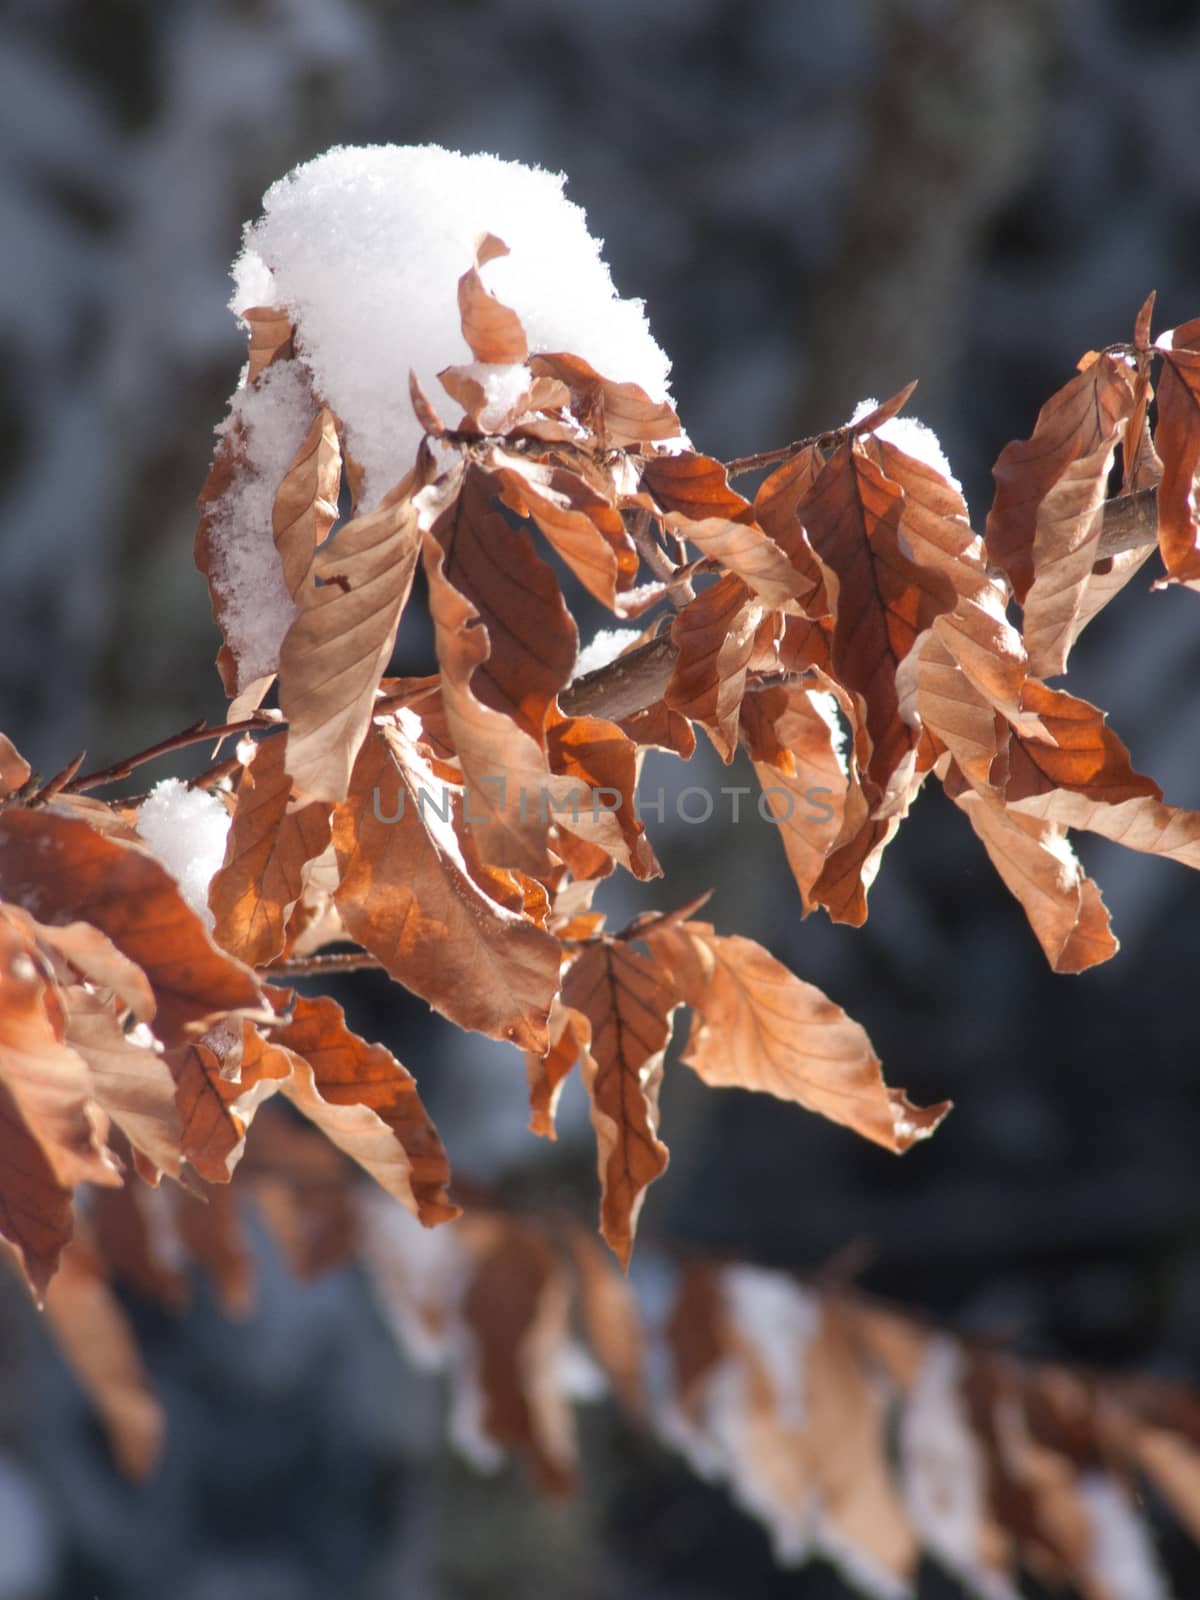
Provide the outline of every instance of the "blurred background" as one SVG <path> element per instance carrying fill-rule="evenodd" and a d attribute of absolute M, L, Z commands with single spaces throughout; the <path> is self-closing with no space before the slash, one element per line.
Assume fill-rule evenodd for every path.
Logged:
<path fill-rule="evenodd" d="M 45 773 L 85 746 L 96 765 L 223 709 L 204 585 L 191 564 L 194 503 L 244 350 L 227 302 L 229 263 L 268 183 L 333 143 L 432 141 L 565 170 L 623 294 L 644 297 L 656 337 L 673 357 L 675 401 L 697 446 L 726 459 L 841 423 L 858 400 L 921 380 L 910 409 L 938 431 L 980 527 L 991 498 L 990 464 L 1088 349 L 1126 337 L 1145 293 L 1157 288 L 1156 330 L 1200 314 L 1200 8 L 1189 0 L 478 0 L 8 0 L 0 14 L 0 572 L 5 600 L 0 725 Z M 887 853 L 863 931 L 803 920 L 778 841 L 769 827 L 650 825 L 666 884 L 606 886 L 601 901 L 616 919 L 714 887 L 713 921 L 757 938 L 866 1025 L 890 1079 L 921 1103 L 950 1096 L 958 1107 L 937 1138 L 901 1162 L 812 1116 L 668 1071 L 662 1119 L 673 1162 L 643 1211 L 644 1236 L 810 1273 L 853 1246 L 867 1288 L 1030 1354 L 1200 1379 L 1200 1086 L 1191 1000 L 1200 962 L 1200 885 L 1182 869 L 1082 839 L 1124 947 L 1115 962 L 1081 978 L 1055 978 L 961 816 L 930 790 Z M 761 1531 L 673 1460 L 596 1412 L 585 1424 L 586 1498 L 565 1509 L 537 1504 L 519 1470 L 482 1480 L 447 1454 L 436 1393 L 405 1369 L 353 1269 L 299 1287 L 264 1246 L 258 1311 L 240 1324 L 223 1320 L 203 1284 L 186 1323 L 129 1300 L 170 1418 L 164 1469 L 143 1488 L 116 1479 L 95 1421 L 14 1288 L 0 1295 L 0 1600 L 323 1600 L 328 1597 L 844 1595 L 827 1568 L 777 1574 Z M 387 1043 L 416 1074 L 458 1172 L 515 1193 L 569 1194 L 589 1213 L 595 1160 L 581 1103 L 569 1093 L 557 1147 L 525 1134 L 524 1073 L 517 1054 L 465 1038 L 372 974 L 338 988 L 354 1025 Z M 1170 802 L 1200 807 L 1200 630 L 1192 594 L 1151 594 L 1142 575 L 1087 634 L 1073 657 L 1072 690 L 1098 703 Z M 1169 1533 L 1163 1550 L 1184 1595 L 1200 1592 L 1196 1559 Z M 701 781 L 663 757 L 647 767 L 646 785 Z M 419 632 L 399 662 L 403 670 L 430 670 Z M 959 1593 L 930 1569 L 921 1597 Z M 713 764 L 714 782 L 753 781 Z"/>

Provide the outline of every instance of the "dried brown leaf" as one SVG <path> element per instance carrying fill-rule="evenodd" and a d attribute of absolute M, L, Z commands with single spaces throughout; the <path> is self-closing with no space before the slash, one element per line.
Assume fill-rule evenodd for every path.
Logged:
<path fill-rule="evenodd" d="M 95 1087 L 87 1062 L 67 1043 L 63 993 L 43 968 L 30 930 L 19 919 L 0 911 L 0 1078 L 27 1133 L 37 1145 L 56 1182 L 66 1190 L 85 1182 L 118 1186 L 121 1181 L 118 1165 L 104 1144 L 106 1129 L 95 1110 Z"/>
<path fill-rule="evenodd" d="M 278 360 L 292 359 L 294 349 L 294 329 L 288 313 L 283 309 L 267 307 L 253 307 L 239 312 L 240 319 L 248 325 L 249 334 L 247 383 L 253 383 L 269 365 Z"/>
<path fill-rule="evenodd" d="M 216 947 L 199 918 L 187 907 L 174 880 L 149 852 L 136 845 L 99 833 L 80 819 L 49 807 L 33 811 L 9 809 L 0 820 L 0 896 L 23 906 L 43 922 L 58 925 L 84 920 L 101 930 L 121 952 L 145 972 L 156 998 L 155 1032 L 165 1043 L 172 1044 L 216 1016 L 261 1004 L 261 994 L 254 973 Z"/>
<path fill-rule="evenodd" d="M 1023 636 L 1033 670 L 1042 676 L 1063 672 L 1071 646 L 1086 620 L 1086 592 L 1097 558 L 1109 472 L 1116 447 L 1134 407 L 1133 383 L 1128 368 L 1112 356 L 1101 355 L 1042 406 L 1031 438 L 1006 445 L 995 466 L 996 494 L 985 528 L 989 555 L 1008 575 L 1024 612 Z"/>
<path fill-rule="evenodd" d="M 463 335 L 477 361 L 489 363 L 522 363 L 528 355 L 527 339 L 519 318 L 512 309 L 504 305 L 483 285 L 479 269 L 491 260 L 509 253 L 508 246 L 494 235 L 485 232 L 476 245 L 474 265 L 458 280 L 458 301 Z"/>
<path fill-rule="evenodd" d="M 724 762 L 731 763 L 737 750 L 738 716 L 757 629 L 764 610 L 738 576 L 728 572 L 683 607 L 672 622 L 671 636 L 679 651 L 664 697 L 666 706 L 705 726 Z"/>
<path fill-rule="evenodd" d="M 170 1069 L 153 1045 L 126 1034 L 113 1008 L 101 996 L 79 985 L 65 990 L 65 1039 L 90 1068 L 95 1099 L 136 1150 L 157 1169 L 177 1179 L 180 1174 L 182 1128 L 176 1104 L 175 1085 Z"/>
<path fill-rule="evenodd" d="M 537 354 L 528 363 L 535 376 L 559 379 L 570 391 L 572 412 L 584 426 L 593 431 L 605 447 L 632 448 L 680 436 L 680 427 L 677 415 L 667 401 L 655 402 L 636 384 L 615 382 L 602 377 L 582 358 L 569 354 Z"/>
<path fill-rule="evenodd" d="M 337 519 L 342 457 L 337 419 L 327 407 L 320 408 L 275 494 L 272 513 L 272 531 L 289 593 L 296 598 L 306 576 L 316 548 L 324 541 Z"/>
<path fill-rule="evenodd" d="M 601 1232 L 626 1271 L 647 1186 L 667 1170 L 667 1147 L 658 1139 L 659 1089 L 674 1008 L 678 1002 L 653 963 L 623 942 L 608 941 L 587 947 L 570 968 L 563 986 L 563 1002 L 586 1021 L 590 1037 L 579 1041 L 584 1051 L 584 1077 L 591 1101 L 601 1187 Z"/>
<path fill-rule="evenodd" d="M 902 717 L 897 674 L 920 636 L 957 603 L 954 588 L 944 573 L 913 561 L 900 530 L 905 504 L 904 492 L 863 452 L 847 443 L 835 452 L 797 509 L 825 571 L 825 587 L 834 621 L 832 664 L 840 684 L 864 697 L 870 752 L 862 777 L 872 805 L 902 810 L 911 794 L 920 729 Z"/>
<path fill-rule="evenodd" d="M 523 906 L 505 906 L 476 881 L 464 852 L 467 841 L 460 795 L 439 783 L 408 729 L 413 714 L 400 712 L 400 720 L 372 728 L 356 762 L 348 802 L 335 813 L 334 837 L 340 880 L 335 899 L 348 934 L 379 958 L 390 974 L 458 1025 L 535 1050 L 543 1046 L 550 1003 L 558 985 L 559 951 L 557 941 L 526 914 Z"/>
<path fill-rule="evenodd" d="M 526 1067 L 530 1104 L 530 1131 L 552 1140 L 556 1138 L 555 1115 L 563 1084 L 578 1060 L 587 1037 L 587 1026 L 556 996 L 551 1006 L 548 1027 L 548 1049 L 540 1054 L 533 1051 L 526 1051 Z"/>
<path fill-rule="evenodd" d="M 420 542 L 417 512 L 403 485 L 374 510 L 343 525 L 332 540 L 316 554 L 297 598 L 298 612 L 280 648 L 279 702 L 288 722 L 286 767 L 296 790 L 309 799 L 335 803 L 345 798 L 354 760 L 369 725 L 376 689 L 391 652 L 401 615 L 409 594 Z"/>
<path fill-rule="evenodd" d="M 292 781 L 285 769 L 285 740 L 272 737 L 253 746 L 241 774 L 223 863 L 211 881 L 208 900 L 215 917 L 214 940 L 228 952 L 251 966 L 265 965 L 280 955 L 284 948 L 288 918 L 303 892 L 306 867 L 326 850 L 330 839 L 329 807 L 318 800 L 289 811 Z"/>
<path fill-rule="evenodd" d="M 1200 320 L 1185 323 L 1173 331 L 1169 348 L 1161 349 L 1162 363 L 1158 385 L 1155 442 L 1162 464 L 1162 477 L 1158 487 L 1158 518 L 1159 546 L 1169 578 L 1190 583 L 1200 579 L 1200 529 L 1196 509 L 1196 477 L 1200 467 Z"/>
<path fill-rule="evenodd" d="M 442 1144 L 419 1098 L 415 1080 L 392 1054 L 381 1045 L 370 1044 L 347 1028 L 342 1009 L 332 999 L 291 996 L 281 991 L 273 997 L 279 1005 L 291 1003 L 291 1015 L 273 1034 L 273 1045 L 291 1058 L 292 1076 L 284 1085 L 285 1095 L 340 1149 L 361 1165 L 380 1185 L 429 1227 L 460 1214 L 445 1192 L 450 1173 Z"/>
<path fill-rule="evenodd" d="M 973 790 L 951 771 L 946 782 L 946 791 L 967 816 L 1002 880 L 1021 904 L 1054 972 L 1077 973 L 1113 957 L 1119 945 L 1109 929 L 1109 917 L 1094 881 L 1084 875 L 1062 827 L 1024 815 Z"/>
<path fill-rule="evenodd" d="M 645 936 L 656 963 L 677 999 L 693 1008 L 694 1020 L 683 1059 L 709 1086 L 749 1088 L 806 1106 L 899 1154 L 932 1133 L 951 1107 L 948 1101 L 923 1109 L 909 1102 L 902 1091 L 887 1087 L 865 1031 L 816 987 L 800 980 L 758 944 L 740 936 L 719 936 L 710 924 L 693 921 L 654 929 Z"/>
<path fill-rule="evenodd" d="M 491 648 L 471 680 L 471 691 L 483 704 L 503 713 L 536 742 L 543 745 L 547 710 L 570 678 L 579 647 L 576 625 L 564 602 L 553 569 L 535 554 L 529 535 L 523 530 L 514 530 L 494 505 L 500 482 L 473 463 L 465 471 L 458 492 L 432 526 L 432 535 L 446 551 L 442 569 L 445 579 L 471 604 L 487 632 Z"/>
<path fill-rule="evenodd" d="M 495 476 L 503 502 L 520 516 L 529 516 L 583 585 L 597 599 L 619 615 L 624 613 L 621 596 L 635 584 L 639 565 L 637 551 L 614 502 L 581 475 L 564 466 L 538 462 L 508 453 L 497 456 Z"/>

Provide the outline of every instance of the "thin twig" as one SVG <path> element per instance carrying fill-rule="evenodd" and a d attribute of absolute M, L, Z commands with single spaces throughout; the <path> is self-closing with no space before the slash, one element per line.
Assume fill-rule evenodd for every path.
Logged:
<path fill-rule="evenodd" d="M 383 962 L 364 951 L 355 951 L 311 956 L 280 961 L 259 970 L 273 978 L 284 977 L 288 978 L 365 970 L 383 970 Z"/>
<path fill-rule="evenodd" d="M 741 475 L 780 463 L 798 454 L 804 449 L 819 443 L 825 435 L 818 435 L 804 438 L 773 450 L 731 460 L 724 465 L 729 478 Z"/>
<path fill-rule="evenodd" d="M 30 803 L 48 801 L 71 784 L 86 758 L 86 751 L 82 751 L 57 774 L 53 777 L 31 797 Z"/>
<path fill-rule="evenodd" d="M 695 592 L 690 580 L 683 576 L 650 532 L 650 512 L 641 508 L 629 523 L 629 531 L 636 548 L 645 560 L 654 577 L 667 585 L 667 595 L 672 606 L 678 609 L 695 598 Z"/>
<path fill-rule="evenodd" d="M 280 725 L 253 718 L 245 721 L 211 726 L 203 720 L 178 733 L 99 771 L 70 779 L 53 792 L 79 793 L 124 779 L 138 767 L 161 756 L 194 744 L 218 739 L 255 729 L 263 731 Z M 40 801 L 50 797 L 51 784 L 33 798 Z"/>

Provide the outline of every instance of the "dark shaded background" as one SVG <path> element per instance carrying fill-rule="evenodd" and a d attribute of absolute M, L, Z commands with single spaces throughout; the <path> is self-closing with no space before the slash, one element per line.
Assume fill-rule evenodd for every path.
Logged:
<path fill-rule="evenodd" d="M 47 771 L 84 745 L 102 762 L 222 709 L 204 587 L 190 564 L 195 499 L 242 355 L 225 272 L 267 183 L 333 142 L 438 142 L 565 169 L 623 291 L 645 297 L 691 437 L 726 458 L 842 422 L 858 399 L 922 381 L 912 407 L 940 433 L 979 525 L 990 500 L 989 464 L 1089 348 L 1124 337 L 1147 290 L 1159 290 L 1157 328 L 1200 314 L 1200 16 L 1190 0 L 659 0 L 508 0 L 417 5 L 388 0 L 11 0 L 0 14 L 0 573 L 4 594 L 2 726 Z M 1200 894 L 1184 869 L 1081 841 L 1112 910 L 1123 953 L 1097 973 L 1056 980 L 960 815 L 929 791 L 887 855 L 863 931 L 802 921 L 779 845 L 768 827 L 653 828 L 666 885 L 606 890 L 614 916 L 713 886 L 717 927 L 754 935 L 866 1024 L 889 1075 L 918 1101 L 954 1097 L 958 1108 L 938 1138 L 901 1162 L 799 1111 L 668 1074 L 662 1120 L 674 1161 L 644 1210 L 644 1234 L 808 1271 L 858 1241 L 869 1287 L 1030 1352 L 1195 1377 L 1200 1319 L 1200 1089 L 1191 1016 L 1200 951 Z M 15 1296 L 0 1301 L 0 1600 L 209 1600 L 351 1597 L 842 1595 L 825 1568 L 775 1574 L 759 1530 L 601 1410 L 583 1419 L 590 1494 L 567 1511 L 535 1504 L 518 1473 L 482 1481 L 445 1454 L 436 1397 L 398 1361 L 352 1272 L 301 1290 L 267 1257 L 257 1320 L 225 1324 L 205 1298 L 184 1330 L 149 1307 L 133 1307 L 171 1413 L 167 1464 L 145 1490 L 113 1480 L 96 1426 Z M 368 976 L 338 996 L 415 1071 L 459 1171 L 511 1186 L 589 1194 L 593 1160 L 577 1103 L 554 1151 L 526 1137 L 520 1060 L 455 1032 Z M 1110 710 L 1114 726 L 1175 803 L 1200 805 L 1200 640 L 1193 595 L 1151 595 L 1141 577 L 1080 643 L 1071 687 Z M 1195 1559 L 1167 1535 L 1182 1596 L 1200 1592 Z M 922 1599 L 957 1593 L 932 1571 L 922 1576 Z M 666 761 L 647 780 L 679 783 Z"/>

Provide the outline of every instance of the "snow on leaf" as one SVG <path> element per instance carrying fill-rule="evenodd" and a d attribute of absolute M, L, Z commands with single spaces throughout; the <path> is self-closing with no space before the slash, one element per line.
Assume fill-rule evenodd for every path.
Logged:
<path fill-rule="evenodd" d="M 674 1008 L 678 1002 L 651 961 L 620 941 L 606 941 L 587 947 L 570 968 L 563 986 L 563 1002 L 587 1021 L 590 1037 L 579 1040 L 584 1052 L 584 1078 L 591 1102 L 601 1186 L 601 1232 L 624 1269 L 628 1270 L 638 1218 L 648 1185 L 664 1173 L 668 1163 L 667 1147 L 658 1139 L 659 1090 Z"/>
<path fill-rule="evenodd" d="M 558 984 L 559 950 L 558 942 L 521 911 L 498 903 L 475 878 L 465 854 L 461 796 L 439 781 L 406 730 L 412 714 L 402 713 L 399 720 L 372 727 L 356 762 L 348 802 L 335 811 L 334 836 L 340 880 L 335 899 L 348 934 L 380 959 L 390 974 L 458 1025 L 534 1050 L 544 1047 L 549 1006 Z"/>
<path fill-rule="evenodd" d="M 214 938 L 220 946 L 250 966 L 266 965 L 283 951 L 289 915 L 303 893 L 306 866 L 323 853 L 330 840 L 329 806 L 315 801 L 294 810 L 287 809 L 293 783 L 285 768 L 285 740 L 273 737 L 254 744 L 247 754 L 236 793 L 236 803 L 227 839 L 224 861 L 212 879 L 207 896 L 215 919 Z"/>
<path fill-rule="evenodd" d="M 315 389 L 345 424 L 350 446 L 365 468 L 364 506 L 370 510 L 413 464 L 422 427 L 401 403 L 410 369 L 430 392 L 439 371 L 466 356 L 454 286 L 484 231 L 504 238 L 511 251 L 484 268 L 488 283 L 519 318 L 532 351 L 575 351 L 621 380 L 633 380 L 658 399 L 665 395 L 669 361 L 652 337 L 640 302 L 619 299 L 582 210 L 564 197 L 562 176 L 487 155 L 466 155 L 428 145 L 335 148 L 296 168 L 264 195 L 263 215 L 246 230 L 234 307 L 262 298 L 264 267 L 270 266 L 271 298 L 292 316 Z"/>
<path fill-rule="evenodd" d="M 306 438 L 318 409 L 306 370 L 297 361 L 285 360 L 269 366 L 234 394 L 210 471 L 197 501 L 201 513 L 194 541 L 194 561 L 209 585 L 213 616 L 224 638 L 217 662 L 227 696 L 243 705 L 258 705 L 277 667 L 281 643 L 296 612 L 273 530 L 276 496 Z"/>
<path fill-rule="evenodd" d="M 459 1210 L 445 1193 L 450 1173 L 443 1146 L 420 1100 L 414 1078 L 386 1048 L 363 1040 L 346 1026 L 343 1009 L 326 996 L 312 999 L 279 991 L 272 997 L 279 1006 L 291 1005 L 290 1017 L 272 1031 L 272 1043 L 292 1058 L 292 1076 L 283 1085 L 285 1095 L 339 1147 L 427 1227 L 457 1217 Z"/>
<path fill-rule="evenodd" d="M 201 787 L 191 788 L 176 777 L 160 781 L 136 810 L 135 821 L 138 835 L 177 881 L 182 897 L 211 932 L 213 919 L 208 903 L 209 886 L 224 854 L 231 817 L 222 797 Z"/>
<path fill-rule="evenodd" d="M 683 1060 L 708 1085 L 756 1090 L 806 1106 L 898 1154 L 931 1134 L 951 1108 L 948 1101 L 923 1109 L 909 1102 L 902 1091 L 886 1086 L 865 1030 L 814 986 L 799 979 L 758 944 L 741 936 L 719 936 L 709 923 L 689 922 L 653 929 L 644 936 L 667 985 L 695 1014 Z"/>
<path fill-rule="evenodd" d="M 345 798 L 354 761 L 369 725 L 376 689 L 388 661 L 411 586 L 420 542 L 416 509 L 408 495 L 397 490 L 376 509 L 345 524 L 315 556 L 297 600 L 298 613 L 283 642 L 279 666 L 279 700 L 288 724 L 286 768 L 297 791 L 311 799 L 337 803 Z"/>
<path fill-rule="evenodd" d="M 172 876 L 142 847 L 100 833 L 79 818 L 51 808 L 36 811 L 8 810 L 0 820 L 0 896 L 24 906 L 41 921 L 58 924 L 84 920 L 101 930 L 124 955 L 143 969 L 156 998 L 155 1031 L 164 1043 L 173 1044 L 205 1022 L 233 1010 L 258 1007 L 262 997 L 253 972 L 215 946 L 199 918 L 188 908 Z"/>

